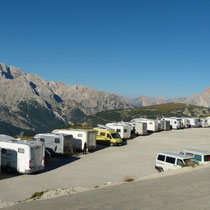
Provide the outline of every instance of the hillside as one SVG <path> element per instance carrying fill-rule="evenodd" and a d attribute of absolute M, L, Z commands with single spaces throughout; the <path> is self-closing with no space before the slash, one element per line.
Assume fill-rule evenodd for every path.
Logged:
<path fill-rule="evenodd" d="M 19 68 L 12 66 L 8 66 L 4 64 L 0 64 L 0 133 L 4 133 L 10 135 L 15 135 L 21 131 L 24 130 L 28 136 L 40 132 L 48 132 L 53 129 L 71 124 L 74 124 L 81 120 L 86 116 L 101 111 L 113 109 L 122 109 L 132 107 L 132 106 L 126 103 L 122 97 L 113 94 L 100 91 L 80 85 L 66 85 L 62 83 L 57 83 L 53 81 L 49 82 L 34 74 L 28 74 L 24 72 Z"/>
<path fill-rule="evenodd" d="M 112 110 L 100 112 L 94 115 L 88 116 L 83 119 L 80 123 L 84 125 L 88 125 L 95 126 L 98 124 L 105 124 L 109 122 L 122 121 L 130 121 L 131 119 L 140 117 L 152 119 L 160 118 L 165 117 L 195 117 L 209 115 L 210 113 L 210 109 L 205 107 L 179 103 L 167 103 L 165 104 L 155 105 L 151 106 L 139 107 L 141 108 L 126 109 Z"/>

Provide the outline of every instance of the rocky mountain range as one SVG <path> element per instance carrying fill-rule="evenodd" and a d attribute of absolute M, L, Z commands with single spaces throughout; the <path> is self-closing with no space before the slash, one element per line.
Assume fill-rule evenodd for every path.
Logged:
<path fill-rule="evenodd" d="M 38 132 L 48 132 L 55 128 L 62 127 L 71 124 L 75 124 L 85 117 L 102 111 L 119 109 L 123 109 L 167 103 L 171 102 L 193 104 L 201 106 L 210 107 L 210 87 L 205 90 L 202 94 L 196 94 L 186 98 L 174 98 L 170 99 L 162 98 L 154 98 L 143 96 L 133 99 L 127 99 L 117 95 L 100 91 L 80 85 L 67 85 L 60 82 L 49 82 L 34 74 L 28 74 L 24 72 L 19 68 L 0 63 L 0 133 L 5 133 L 10 135 L 14 135 L 23 130 L 29 135 Z"/>
<path fill-rule="evenodd" d="M 132 107 L 120 96 L 96 90 L 80 85 L 69 86 L 62 83 L 49 82 L 34 74 L 27 74 L 17 67 L 0 64 L 0 131 L 11 135 L 20 131 L 21 130 L 25 130 L 28 134 L 39 131 L 40 132 L 48 132 L 55 128 L 64 126 L 68 124 L 74 124 L 81 118 L 87 115 L 94 114 L 99 111 L 114 109 L 123 109 Z"/>

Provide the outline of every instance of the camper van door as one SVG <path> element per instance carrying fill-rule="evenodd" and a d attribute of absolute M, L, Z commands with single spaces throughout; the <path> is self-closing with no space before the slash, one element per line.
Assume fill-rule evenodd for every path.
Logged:
<path fill-rule="evenodd" d="M 95 148 L 96 146 L 96 141 L 95 132 L 94 131 L 92 132 L 88 132 L 88 143 L 87 141 L 88 145 L 88 148 Z"/>
<path fill-rule="evenodd" d="M 29 164 L 29 160 L 30 162 L 29 158 L 27 158 L 26 159 L 27 155 L 29 157 L 29 155 L 28 151 L 24 148 L 20 148 L 22 147 L 18 148 L 17 153 L 17 171 L 20 172 L 24 173 L 25 172 L 25 168 L 28 168 Z"/>

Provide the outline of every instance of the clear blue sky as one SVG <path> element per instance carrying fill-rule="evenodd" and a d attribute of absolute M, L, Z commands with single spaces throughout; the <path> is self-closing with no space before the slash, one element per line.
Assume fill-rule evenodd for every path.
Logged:
<path fill-rule="evenodd" d="M 101 90 L 132 97 L 143 95 L 152 96 L 176 97 L 186 96 L 203 91 L 206 86 L 210 86 L 210 0 L 204 0 L 17 0 L 0 0 L 0 62 L 20 67 L 24 72 L 37 74 L 49 81 L 61 81 L 67 84 L 81 84 Z"/>

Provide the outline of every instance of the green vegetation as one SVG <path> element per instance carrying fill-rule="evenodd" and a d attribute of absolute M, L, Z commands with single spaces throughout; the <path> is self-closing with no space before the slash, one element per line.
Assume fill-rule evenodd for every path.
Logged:
<path fill-rule="evenodd" d="M 32 199 L 37 199 L 41 198 L 44 193 L 48 191 L 42 191 L 40 192 L 36 192 L 29 198 Z"/>
<path fill-rule="evenodd" d="M 112 110 L 100 112 L 90 116 L 85 117 L 80 123 L 81 124 L 89 125 L 94 127 L 98 124 L 105 124 L 109 122 L 129 121 L 134 118 L 138 118 L 140 117 L 152 119 L 160 118 L 165 117 L 199 117 L 200 115 L 205 116 L 210 115 L 210 109 L 203 107 L 188 104 L 176 103 L 166 103 L 168 104 L 163 104 L 151 106 L 122 110 Z"/>

